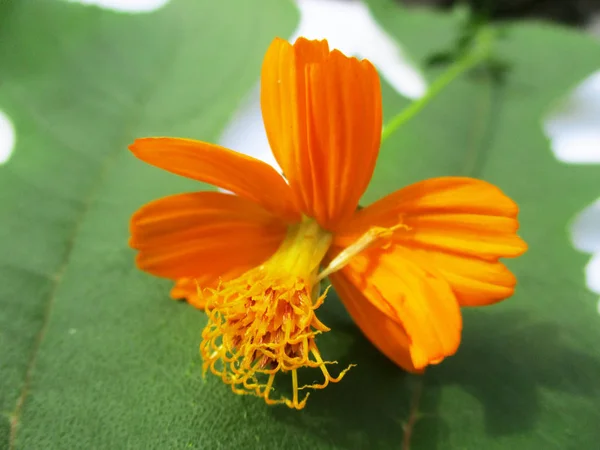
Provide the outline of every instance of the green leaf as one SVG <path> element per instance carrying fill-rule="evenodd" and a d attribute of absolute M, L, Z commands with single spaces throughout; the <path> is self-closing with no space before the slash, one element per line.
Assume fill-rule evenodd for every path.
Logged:
<path fill-rule="evenodd" d="M 268 406 L 256 398 L 236 396 L 213 375 L 202 380 L 198 347 L 205 314 L 167 298 L 170 283 L 138 272 L 127 244 L 129 216 L 143 203 L 171 193 L 198 190 L 198 185 L 136 161 L 125 148 L 137 136 L 169 135 L 215 141 L 241 99 L 257 79 L 263 52 L 274 35 L 289 36 L 297 18 L 292 4 L 277 0 L 173 0 L 166 8 L 150 14 L 125 15 L 53 0 L 0 2 L 0 107 L 15 123 L 18 145 L 12 158 L 0 170 L 0 404 L 0 448 L 32 449 L 193 448 L 401 448 L 410 441 L 412 449 L 477 448 L 594 448 L 597 442 L 600 359 L 595 299 L 584 287 L 582 269 L 586 256 L 575 254 L 566 237 L 566 225 L 575 212 L 594 198 L 598 168 L 562 166 L 552 157 L 539 125 L 550 104 L 595 67 L 600 51 L 597 44 L 581 34 L 547 26 L 524 24 L 509 27 L 497 58 L 510 64 L 501 90 L 482 78 L 462 77 L 387 142 L 366 200 L 370 201 L 412 181 L 436 175 L 469 174 L 495 181 L 522 205 L 522 233 L 532 247 L 527 255 L 511 264 L 521 279 L 517 296 L 501 305 L 465 313 L 464 341 L 459 353 L 419 378 L 406 375 L 368 344 L 334 297 L 325 304 L 319 317 L 333 329 L 318 341 L 324 355 L 341 364 L 358 363 L 341 383 L 313 393 L 304 411 Z M 449 49 L 460 34 L 461 16 L 401 11 L 391 3 L 376 2 L 373 8 L 384 25 L 406 45 L 421 62 Z M 385 116 L 395 114 L 407 102 L 384 86 Z M 426 69 L 432 78 L 441 69 Z"/>
<path fill-rule="evenodd" d="M 0 448 L 38 449 L 183 448 L 211 448 L 255 442 L 256 435 L 266 442 L 279 442 L 285 426 L 273 426 L 264 432 L 268 409 L 260 402 L 239 398 L 215 380 L 205 383 L 200 376 L 198 345 L 205 315 L 189 306 L 168 300 L 169 283 L 138 272 L 133 263 L 133 253 L 127 246 L 129 217 L 142 203 L 171 193 L 198 190 L 200 185 L 160 171 L 136 160 L 125 147 L 137 137 L 162 135 L 193 137 L 214 142 L 239 103 L 258 79 L 262 57 L 273 36 L 291 34 L 298 17 L 292 3 L 279 0 L 221 0 L 217 1 L 173 0 L 167 7 L 151 14 L 128 15 L 60 1 L 26 0 L 0 3 L 0 108 L 14 121 L 18 142 L 13 156 L 0 170 L 0 410 Z"/>
<path fill-rule="evenodd" d="M 487 308 L 464 310 L 463 342 L 457 355 L 430 369 L 417 385 L 422 390 L 418 410 L 421 415 L 410 435 L 412 449 L 448 448 L 453 449 L 555 448 L 560 449 L 595 448 L 599 440 L 600 402 L 600 318 L 596 311 L 596 296 L 586 289 L 583 268 L 588 257 L 573 250 L 566 229 L 575 214 L 600 194 L 600 167 L 566 165 L 555 160 L 542 130 L 542 121 L 553 104 L 580 80 L 599 68 L 600 44 L 583 33 L 542 23 L 522 22 L 506 26 L 496 46 L 495 59 L 508 63 L 501 84 L 472 72 L 453 83 L 420 114 L 395 133 L 383 146 L 375 177 L 363 201 L 364 205 L 396 188 L 425 178 L 447 175 L 465 175 L 485 179 L 499 186 L 520 205 L 521 232 L 530 247 L 526 255 L 509 263 L 520 281 L 514 298 Z M 400 9 L 393 1 L 373 1 L 370 6 L 381 24 L 402 43 L 417 61 L 421 61 L 429 78 L 434 79 L 441 69 L 424 64 L 434 54 L 451 49 L 464 22 L 464 16 Z M 386 86 L 384 90 L 384 114 L 389 118 L 407 103 Z"/>

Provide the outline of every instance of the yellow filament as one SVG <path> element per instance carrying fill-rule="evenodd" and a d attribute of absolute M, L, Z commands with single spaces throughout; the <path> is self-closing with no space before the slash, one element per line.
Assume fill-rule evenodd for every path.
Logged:
<path fill-rule="evenodd" d="M 340 252 L 330 263 L 325 269 L 318 274 L 317 281 L 321 281 L 322 280 L 331 274 L 341 269 L 349 263 L 352 258 L 366 249 L 378 244 L 380 244 L 382 239 L 387 239 L 391 238 L 394 232 L 400 229 L 410 229 L 406 224 L 398 224 L 388 228 L 380 227 L 372 227 L 362 235 L 353 243 Z"/>
<path fill-rule="evenodd" d="M 343 267 L 357 254 L 375 245 L 382 245 L 399 229 L 408 227 L 402 224 L 388 228 L 373 227 L 335 257 L 322 272 L 318 274 L 319 266 L 330 246 L 332 235 L 324 231 L 312 220 L 305 220 L 301 224 L 291 227 L 286 238 L 279 249 L 267 262 L 236 279 L 221 283 L 216 289 L 208 290 L 206 309 L 209 320 L 202 334 L 201 352 L 204 372 L 210 371 L 221 378 L 237 394 L 258 396 L 268 404 L 282 404 L 295 409 L 302 409 L 307 401 L 309 393 L 300 398 L 299 390 L 322 389 L 341 380 L 353 365 L 348 366 L 335 377 L 330 374 L 327 365 L 337 363 L 323 360 L 315 341 L 316 336 L 330 329 L 317 318 L 315 311 L 323 304 L 328 288 L 321 295 L 319 281 Z M 292 397 L 271 398 L 276 375 L 291 372 Z M 299 386 L 297 370 L 303 367 L 319 369 L 323 377 L 322 383 Z"/>
<path fill-rule="evenodd" d="M 209 320 L 202 334 L 201 352 L 204 372 L 210 371 L 218 376 L 238 394 L 251 394 L 263 398 L 267 404 L 284 404 L 291 408 L 302 409 L 306 403 L 308 394 L 301 399 L 298 391 L 304 389 L 321 389 L 341 380 L 350 367 L 344 370 L 336 377 L 331 376 L 325 365 L 334 363 L 324 361 L 319 352 L 315 340 L 316 335 L 330 330 L 316 317 L 315 310 L 322 305 L 327 291 L 320 295 L 316 279 L 319 266 L 331 243 L 331 235 L 321 230 L 314 221 L 306 221 L 291 230 L 278 252 L 267 262 L 236 279 L 223 283 L 214 290 L 210 290 L 205 307 Z M 277 399 L 271 398 L 275 375 L 291 371 L 292 391 L 291 399 L 284 396 Z M 323 383 L 299 387 L 297 370 L 302 367 L 319 368 L 324 378 Z"/>

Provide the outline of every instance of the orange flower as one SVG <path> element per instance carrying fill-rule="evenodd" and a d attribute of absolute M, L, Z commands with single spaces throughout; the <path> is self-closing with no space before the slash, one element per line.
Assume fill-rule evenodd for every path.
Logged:
<path fill-rule="evenodd" d="M 399 190 L 358 212 L 357 205 L 371 178 L 378 154 L 382 127 L 381 93 L 377 72 L 369 62 L 346 57 L 337 50 L 330 51 L 326 41 L 311 41 L 301 38 L 293 45 L 276 38 L 266 53 L 262 71 L 261 104 L 269 144 L 288 181 L 263 162 L 212 144 L 185 139 L 149 138 L 136 140 L 129 148 L 140 159 L 171 172 L 223 188 L 238 195 L 204 191 L 177 195 L 153 201 L 135 213 L 131 222 L 131 246 L 138 250 L 138 268 L 176 281 L 171 297 L 186 298 L 195 306 L 206 309 L 208 320 L 200 347 L 206 370 L 218 375 L 239 394 L 250 393 L 263 398 L 267 403 L 282 403 L 297 409 L 304 407 L 307 396 L 300 400 L 297 371 L 301 367 L 319 368 L 324 382 L 305 387 L 316 389 L 340 380 L 349 368 L 332 377 L 318 349 L 315 336 L 330 330 L 315 316 L 327 293 L 320 291 L 320 280 L 328 276 L 353 319 L 377 348 L 405 370 L 417 372 L 457 352 L 462 326 L 460 307 L 492 304 L 513 294 L 516 280 L 498 258 L 519 256 L 527 246 L 516 234 L 518 207 L 497 188 L 484 181 L 460 177 L 431 178 Z M 275 374 L 288 371 L 292 376 L 292 398 L 271 399 Z"/>

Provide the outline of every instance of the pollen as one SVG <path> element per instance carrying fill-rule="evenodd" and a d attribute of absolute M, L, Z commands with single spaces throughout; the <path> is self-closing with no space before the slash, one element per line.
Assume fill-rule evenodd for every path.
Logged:
<path fill-rule="evenodd" d="M 216 289 L 208 291 L 207 307 L 208 323 L 202 334 L 201 352 L 204 372 L 210 371 L 231 387 L 235 393 L 255 395 L 264 399 L 267 404 L 284 404 L 291 408 L 302 409 L 306 404 L 308 393 L 301 395 L 300 390 L 325 388 L 328 384 L 340 381 L 351 366 L 333 377 L 327 366 L 336 362 L 323 360 L 316 343 L 316 337 L 330 329 L 317 318 L 316 311 L 323 303 L 328 290 L 321 293 L 317 277 L 319 265 L 331 242 L 330 234 L 322 230 L 312 221 L 306 221 L 299 225 L 292 227 L 286 239 L 275 255 L 264 264 L 249 271 L 237 279 L 221 283 Z M 291 374 L 291 398 L 283 395 L 273 399 L 275 377 L 281 373 Z M 311 368 L 319 370 L 322 375 L 322 382 L 300 386 L 298 382 L 298 372 L 299 368 Z"/>

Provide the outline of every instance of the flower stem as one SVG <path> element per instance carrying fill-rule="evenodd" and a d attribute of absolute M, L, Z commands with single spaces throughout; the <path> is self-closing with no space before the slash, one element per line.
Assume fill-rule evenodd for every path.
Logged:
<path fill-rule="evenodd" d="M 438 94 L 455 79 L 465 72 L 469 70 L 490 57 L 491 53 L 492 42 L 494 37 L 493 30 L 488 27 L 482 27 L 474 38 L 472 47 L 467 51 L 431 84 L 425 95 L 413 102 L 407 107 L 400 112 L 384 125 L 381 139 L 382 143 L 400 127 L 406 122 L 416 115 Z"/>

